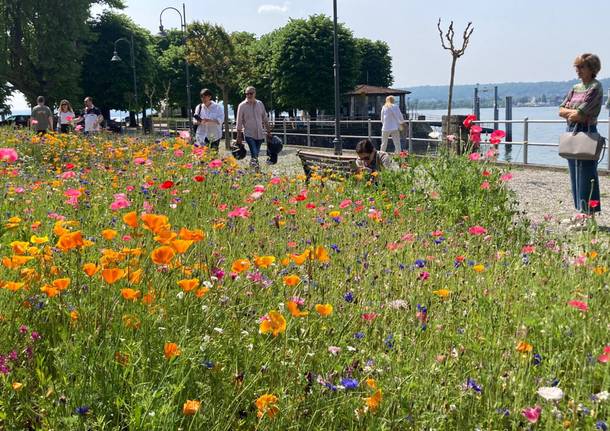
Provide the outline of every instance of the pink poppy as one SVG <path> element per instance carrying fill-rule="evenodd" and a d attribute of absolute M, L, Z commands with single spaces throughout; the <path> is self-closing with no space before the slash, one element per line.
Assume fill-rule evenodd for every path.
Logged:
<path fill-rule="evenodd" d="M 479 153 L 472 153 L 469 155 L 469 159 L 473 161 L 477 161 L 480 160 L 481 156 Z"/>
<path fill-rule="evenodd" d="M 343 209 L 350 206 L 352 203 L 353 202 L 349 199 L 345 199 L 339 204 L 339 208 Z"/>
<path fill-rule="evenodd" d="M 182 157 L 184 155 L 184 151 L 179 149 L 178 149 L 174 151 L 174 156 L 177 157 Z"/>
<path fill-rule="evenodd" d="M 179 137 L 186 140 L 190 140 L 190 132 L 188 131 L 180 131 L 179 133 Z"/>
<path fill-rule="evenodd" d="M 208 163 L 208 167 L 212 169 L 216 169 L 222 166 L 222 160 L 218 159 L 214 159 L 216 160 L 213 160 Z"/>
<path fill-rule="evenodd" d="M 254 192 L 258 192 L 261 193 L 265 192 L 265 187 L 263 185 L 257 184 L 259 185 L 255 185 L 254 190 Z"/>
<path fill-rule="evenodd" d="M 483 130 L 481 126 L 476 125 L 472 125 L 470 129 L 470 133 L 473 134 L 480 134 Z"/>
<path fill-rule="evenodd" d="M 281 178 L 277 177 L 273 177 L 272 179 L 271 177 L 270 183 L 276 185 L 280 183 L 281 183 Z"/>
<path fill-rule="evenodd" d="M 11 148 L 0 148 L 0 161 L 11 163 L 15 162 L 18 158 L 18 154 L 15 149 Z"/>
<path fill-rule="evenodd" d="M 582 311 L 587 311 L 588 309 L 588 304 L 585 302 L 580 301 L 576 300 L 570 300 L 569 302 L 568 300 L 568 305 L 574 308 L 578 309 Z"/>
<path fill-rule="evenodd" d="M 540 406 L 536 405 L 535 407 L 528 407 L 523 409 L 522 411 L 522 415 L 531 423 L 536 423 L 539 419 L 542 409 Z"/>
<path fill-rule="evenodd" d="M 70 197 L 75 197 L 77 198 L 81 196 L 83 194 L 77 189 L 67 189 L 64 193 L 65 196 Z"/>
<path fill-rule="evenodd" d="M 60 178 L 65 180 L 68 179 L 74 178 L 76 175 L 77 174 L 73 171 L 69 171 L 62 173 L 60 176 Z"/>
<path fill-rule="evenodd" d="M 485 156 L 487 159 L 496 157 L 497 153 L 494 149 L 490 149 L 486 151 Z"/>
<path fill-rule="evenodd" d="M 484 181 L 481 185 L 480 188 L 484 190 L 488 190 L 490 187 L 490 183 L 488 181 Z"/>
<path fill-rule="evenodd" d="M 482 176 L 487 177 L 488 177 L 492 174 L 487 170 L 485 170 L 482 172 Z"/>
<path fill-rule="evenodd" d="M 245 218 L 243 219 L 250 217 L 251 214 L 247 207 L 236 207 L 234 210 L 228 213 L 228 217 L 233 218 Z"/>
<path fill-rule="evenodd" d="M 370 322 L 377 318 L 378 316 L 378 314 L 374 313 L 363 313 L 361 316 L 364 321 Z"/>
<path fill-rule="evenodd" d="M 127 197 L 124 193 L 114 194 L 114 202 L 111 203 L 110 208 L 115 211 L 121 209 L 129 207 L 131 203 L 127 198 Z"/>
<path fill-rule="evenodd" d="M 501 181 L 505 182 L 511 180 L 513 177 L 512 173 L 508 172 L 508 173 L 503 174 L 500 178 Z"/>
<path fill-rule="evenodd" d="M 469 136 L 471 142 L 474 143 L 480 143 L 481 141 L 481 134 L 476 132 L 472 132 L 472 130 Z"/>
<path fill-rule="evenodd" d="M 83 126 L 81 125 L 77 125 L 75 128 L 76 131 L 81 131 L 83 128 Z"/>
<path fill-rule="evenodd" d="M 484 228 L 484 227 L 477 225 L 469 228 L 469 233 L 473 235 L 482 235 L 487 233 L 487 229 Z"/>

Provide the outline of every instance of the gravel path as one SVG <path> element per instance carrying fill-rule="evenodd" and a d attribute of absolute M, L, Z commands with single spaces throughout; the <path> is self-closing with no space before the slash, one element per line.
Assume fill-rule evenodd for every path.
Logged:
<path fill-rule="evenodd" d="M 520 168 L 512 169 L 513 177 L 508 183 L 510 188 L 515 191 L 519 202 L 519 207 L 532 222 L 537 223 L 542 221 L 550 216 L 552 221 L 561 231 L 567 228 L 563 225 L 559 226 L 559 221 L 573 217 L 576 213 L 573 207 L 570 185 L 569 175 L 567 171 L 555 171 L 530 168 L 526 169 Z M 279 175 L 289 175 L 303 173 L 301 164 L 296 155 L 298 148 L 286 147 L 280 156 L 278 165 L 268 166 L 264 164 L 265 149 L 263 145 L 260 158 L 263 172 L 272 172 Z M 600 176 L 601 198 L 602 212 L 596 216 L 599 225 L 606 231 L 610 230 L 610 176 Z M 250 160 L 248 156 L 244 161 Z"/>

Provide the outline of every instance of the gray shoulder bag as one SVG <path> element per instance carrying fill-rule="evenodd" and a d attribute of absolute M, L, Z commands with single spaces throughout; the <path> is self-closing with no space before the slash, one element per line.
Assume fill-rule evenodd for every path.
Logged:
<path fill-rule="evenodd" d="M 605 138 L 598 133 L 584 132 L 578 132 L 577 131 L 564 133 L 560 136 L 559 151 L 560 156 L 567 159 L 584 160 L 600 160 L 601 153 L 605 143 Z"/>

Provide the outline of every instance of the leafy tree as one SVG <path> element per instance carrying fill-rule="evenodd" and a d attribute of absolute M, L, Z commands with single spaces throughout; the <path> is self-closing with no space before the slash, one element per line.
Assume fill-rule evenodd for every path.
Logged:
<path fill-rule="evenodd" d="M 123 0 L 72 0 L 68 3 L 64 0 L 0 0 L 0 14 L 3 18 L 4 55 L 0 59 L 6 69 L 0 82 L 6 81 L 23 93 L 28 101 L 34 105 L 37 95 L 44 95 L 51 106 L 60 98 L 75 98 L 80 95 L 79 80 L 81 73 L 81 62 L 83 55 L 83 43 L 90 39 L 90 31 L 87 25 L 91 4 L 106 4 L 112 7 L 123 8 Z"/>
<path fill-rule="evenodd" d="M 194 22 L 188 26 L 187 50 L 188 60 L 201 71 L 203 81 L 212 83 L 220 89 L 224 106 L 225 122 L 225 144 L 228 148 L 230 144 L 228 113 L 228 103 L 230 90 L 236 85 L 235 74 L 235 47 L 231 38 L 222 26 L 208 23 Z"/>
<path fill-rule="evenodd" d="M 155 37 L 155 53 L 158 63 L 156 82 L 157 91 L 162 99 L 171 107 L 180 107 L 182 112 L 183 117 L 187 117 L 187 101 L 186 84 L 185 63 L 187 56 L 187 50 L 181 30 L 170 30 L 163 36 Z M 197 87 L 201 82 L 201 74 L 197 69 L 191 67 L 190 72 L 191 92 L 193 100 L 192 102 L 197 100 Z"/>
<path fill-rule="evenodd" d="M 92 96 L 96 104 L 104 108 L 104 116 L 108 115 L 110 109 L 137 111 L 147 105 L 144 90 L 148 86 L 153 84 L 156 71 L 156 66 L 151 36 L 147 30 L 137 26 L 126 15 L 106 12 L 90 23 L 94 39 L 87 47 L 87 52 L 84 59 L 84 68 L 82 78 L 82 87 L 86 94 Z M 138 104 L 135 103 L 133 78 L 131 65 L 130 48 L 129 43 L 119 42 L 116 47 L 118 54 L 122 61 L 118 62 L 111 62 L 114 50 L 114 42 L 120 38 L 125 38 L 131 42 L 132 33 L 138 92 Z"/>
<path fill-rule="evenodd" d="M 282 106 L 304 109 L 315 117 L 317 109 L 334 112 L 333 27 L 333 22 L 329 17 L 322 15 L 313 15 L 306 19 L 293 19 L 277 33 L 278 40 L 273 55 L 273 86 L 278 94 L 277 99 Z M 340 72 L 341 82 L 340 89 L 342 93 L 353 89 L 357 83 L 360 67 L 360 57 L 351 31 L 343 25 L 339 25 L 338 32 Z"/>
<path fill-rule="evenodd" d="M 364 38 L 359 38 L 355 40 L 361 61 L 359 77 L 357 84 L 366 84 L 374 86 L 389 87 L 393 84 L 392 65 L 392 61 L 388 44 L 383 41 L 374 41 Z"/>
<path fill-rule="evenodd" d="M 12 91 L 11 87 L 6 83 L 0 83 L 0 116 L 6 115 L 10 113 L 10 107 L 8 103 L 8 100 L 11 95 Z"/>

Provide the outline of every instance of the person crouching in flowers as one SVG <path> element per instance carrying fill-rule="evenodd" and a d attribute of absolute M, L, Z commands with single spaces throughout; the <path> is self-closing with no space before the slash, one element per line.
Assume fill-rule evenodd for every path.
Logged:
<path fill-rule="evenodd" d="M 560 106 L 559 116 L 567 120 L 567 132 L 582 132 L 597 133 L 597 118 L 600 112 L 603 101 L 603 91 L 601 83 L 595 79 L 601 68 L 600 58 L 594 54 L 586 53 L 577 57 L 573 63 L 581 82 L 574 85 Z M 576 210 L 582 213 L 590 214 L 601 211 L 599 202 L 600 198 L 599 183 L 596 160 L 580 160 L 568 159 L 573 199 Z M 573 222 L 577 223 L 580 220 L 577 216 Z"/>
<path fill-rule="evenodd" d="M 359 173 L 364 172 L 369 172 L 369 173 L 381 171 L 385 169 L 394 169 L 394 167 L 390 156 L 385 152 L 376 150 L 374 145 L 369 139 L 365 139 L 358 142 L 356 146 L 356 151 L 358 158 L 356 162 Z"/>

